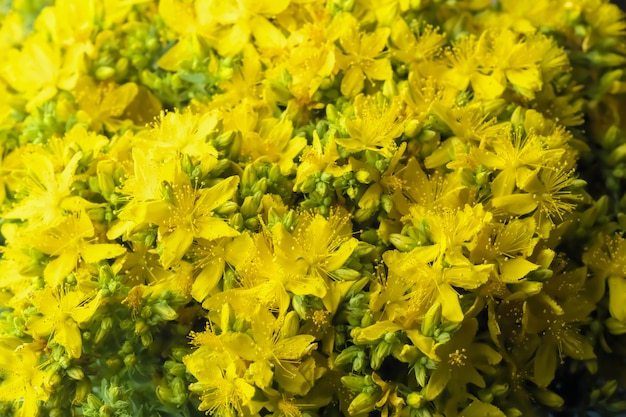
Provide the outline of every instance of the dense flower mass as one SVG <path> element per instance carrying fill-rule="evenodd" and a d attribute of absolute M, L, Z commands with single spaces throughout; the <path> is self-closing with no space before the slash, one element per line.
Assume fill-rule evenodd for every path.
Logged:
<path fill-rule="evenodd" d="M 626 21 L 618 7 L 604 0 L 383 0 L 0 0 L 0 416 L 233 417 L 486 417 L 615 415 L 626 412 Z"/>

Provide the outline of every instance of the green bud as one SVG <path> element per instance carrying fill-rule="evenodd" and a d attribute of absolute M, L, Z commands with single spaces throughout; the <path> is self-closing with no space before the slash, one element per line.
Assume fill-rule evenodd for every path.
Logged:
<path fill-rule="evenodd" d="M 137 359 L 135 354 L 129 354 L 125 356 L 123 360 L 125 365 L 127 368 L 131 368 L 137 365 Z M 148 344 L 149 345 L 144 345 L 146 346 L 150 345 Z"/>
<path fill-rule="evenodd" d="M 268 186 L 268 182 L 267 178 L 261 178 L 254 184 L 251 190 L 255 195 L 258 193 L 265 194 L 267 190 Z"/>
<path fill-rule="evenodd" d="M 551 408 L 555 408 L 557 409 L 563 406 L 564 402 L 563 398 L 557 394 L 547 389 L 538 389 L 533 393 L 535 398 L 539 401 L 539 403 L 543 404 Z"/>
<path fill-rule="evenodd" d="M 371 368 L 375 370 L 379 369 L 382 365 L 383 361 L 389 356 L 393 347 L 393 344 L 383 340 L 379 342 L 373 350 L 371 356 L 370 364 Z"/>
<path fill-rule="evenodd" d="M 333 122 L 337 120 L 339 118 L 339 114 L 336 108 L 333 104 L 328 104 L 326 107 L 326 116 L 328 120 Z"/>
<path fill-rule="evenodd" d="M 380 395 L 371 394 L 362 392 L 356 396 L 350 404 L 348 408 L 348 413 L 351 415 L 355 415 L 368 413 L 374 409 L 376 403 L 379 399 Z"/>
<path fill-rule="evenodd" d="M 115 162 L 111 160 L 102 160 L 98 162 L 96 170 L 97 172 L 98 187 L 103 196 L 107 199 L 115 190 L 115 181 L 114 177 L 115 167 Z"/>
<path fill-rule="evenodd" d="M 215 210 L 215 213 L 219 215 L 227 216 L 234 213 L 238 210 L 239 206 L 235 202 L 231 201 L 227 201 Z"/>
<path fill-rule="evenodd" d="M 548 279 L 553 276 L 553 271 L 549 269 L 541 268 L 536 270 L 532 271 L 527 274 L 526 278 L 531 281 L 544 281 Z"/>
<path fill-rule="evenodd" d="M 351 364 L 357 356 L 358 353 L 362 353 L 362 347 L 354 345 L 341 351 L 335 358 L 333 362 L 333 366 L 339 366 L 349 364 Z"/>
<path fill-rule="evenodd" d="M 95 73 L 95 78 L 101 81 L 106 80 L 113 77 L 114 76 L 116 72 L 114 68 L 107 66 L 98 67 Z"/>
<path fill-rule="evenodd" d="M 241 206 L 241 213 L 244 218 L 255 218 L 260 211 L 259 204 L 253 196 L 247 196 L 244 200 Z"/>
<path fill-rule="evenodd" d="M 481 401 L 485 403 L 490 403 L 493 401 L 494 397 L 493 393 L 488 389 L 482 389 L 478 391 L 478 396 Z"/>
<path fill-rule="evenodd" d="M 626 411 L 626 400 L 621 400 L 623 401 L 619 401 L 608 403 L 606 406 L 607 410 L 617 414 Z"/>
<path fill-rule="evenodd" d="M 626 334 L 626 323 L 624 323 L 612 317 L 609 317 L 605 322 L 605 324 L 610 333 L 614 335 L 619 335 Z"/>
<path fill-rule="evenodd" d="M 422 129 L 418 136 L 418 140 L 421 142 L 429 142 L 434 141 L 434 142 L 438 141 L 440 137 L 440 133 L 437 131 L 432 130 L 428 129 Z"/>
<path fill-rule="evenodd" d="M 618 384 L 617 380 L 608 380 L 600 389 L 602 393 L 605 397 L 611 397 L 615 392 L 618 386 Z"/>
<path fill-rule="evenodd" d="M 513 112 L 511 116 L 511 120 L 512 124 L 515 128 L 523 127 L 524 126 L 525 114 L 526 113 L 524 108 L 520 106 L 517 106 L 515 110 Z"/>
<path fill-rule="evenodd" d="M 244 228 L 244 222 L 243 215 L 240 213 L 235 213 L 230 217 L 229 222 L 230 226 L 234 229 L 241 232 Z"/>
<path fill-rule="evenodd" d="M 91 383 L 87 380 L 82 380 L 77 383 L 75 394 L 71 404 L 75 405 L 80 405 L 84 403 L 87 396 L 91 393 L 92 389 Z"/>
<path fill-rule="evenodd" d="M 300 327 L 300 319 L 298 315 L 295 311 L 289 311 L 286 316 L 280 330 L 280 339 L 285 339 L 293 337 L 297 335 Z"/>
<path fill-rule="evenodd" d="M 504 411 L 507 417 L 522 417 L 523 415 L 522 411 L 516 408 L 510 407 L 512 408 L 508 408 L 505 410 Z"/>
<path fill-rule="evenodd" d="M 607 159 L 607 162 L 611 165 L 616 165 L 617 163 L 626 161 L 626 144 L 623 144 L 612 150 Z"/>
<path fill-rule="evenodd" d="M 100 417 L 109 417 L 113 416 L 115 412 L 114 408 L 108 405 L 103 405 L 99 408 L 98 412 Z"/>
<path fill-rule="evenodd" d="M 369 172 L 365 170 L 360 170 L 356 172 L 355 177 L 357 181 L 363 184 L 369 184 L 372 180 L 371 176 Z"/>
<path fill-rule="evenodd" d="M 429 308 L 421 324 L 421 333 L 428 337 L 432 337 L 434 333 L 436 326 L 440 325 L 441 317 L 441 312 L 442 310 L 441 303 L 437 302 Z"/>
<path fill-rule="evenodd" d="M 388 195 L 387 194 L 383 194 L 380 199 L 382 208 L 386 213 L 390 213 L 393 209 L 394 207 L 393 199 Z"/>
<path fill-rule="evenodd" d="M 170 375 L 181 377 L 184 377 L 186 373 L 186 366 L 182 363 L 170 360 L 165 362 L 164 366 Z"/>
<path fill-rule="evenodd" d="M 294 210 L 290 210 L 284 217 L 282 221 L 283 225 L 290 231 L 293 231 L 295 227 L 297 222 L 297 218 L 296 213 Z"/>
<path fill-rule="evenodd" d="M 254 185 L 257 180 L 256 169 L 252 164 L 247 164 L 242 175 L 241 184 L 241 189 L 251 189 Z"/>
<path fill-rule="evenodd" d="M 509 390 L 509 385 L 505 383 L 503 384 L 495 384 L 490 387 L 490 389 L 494 396 L 498 397 L 506 394 Z"/>
<path fill-rule="evenodd" d="M 77 381 L 79 381 L 83 379 L 85 375 L 82 369 L 78 367 L 71 367 L 66 370 L 68 376 L 73 379 Z"/>
<path fill-rule="evenodd" d="M 129 63 L 128 59 L 126 57 L 122 57 L 116 62 L 115 69 L 116 75 L 121 78 L 125 76 L 126 75 L 128 71 Z"/>
<path fill-rule="evenodd" d="M 426 402 L 424 396 L 416 392 L 412 392 L 407 395 L 406 400 L 407 405 L 408 405 L 413 408 L 421 408 Z"/>
<path fill-rule="evenodd" d="M 594 64 L 601 66 L 616 67 L 623 67 L 626 62 L 626 58 L 619 54 L 615 53 L 608 52 L 604 52 L 593 50 L 586 53 L 586 58 L 590 60 Z"/>
<path fill-rule="evenodd" d="M 96 396 L 93 394 L 89 394 L 86 401 L 89 408 L 94 409 L 99 409 L 103 404 L 101 400 Z"/>
<path fill-rule="evenodd" d="M 482 186 L 487 184 L 488 182 L 489 184 L 489 179 L 491 172 L 488 170 L 484 169 L 480 167 L 476 170 L 475 181 L 478 186 Z"/>
<path fill-rule="evenodd" d="M 162 181 L 159 191 L 160 191 L 161 198 L 165 201 L 169 202 L 171 204 L 176 204 L 176 199 L 174 191 L 172 185 L 167 181 Z"/>
<path fill-rule="evenodd" d="M 178 405 L 182 405 L 187 399 L 187 393 L 185 381 L 180 377 L 176 377 L 170 382 L 170 386 L 173 394 L 173 403 Z"/>
<path fill-rule="evenodd" d="M 359 279 L 361 276 L 361 274 L 353 269 L 347 268 L 341 268 L 334 271 L 330 274 L 333 278 L 344 281 L 353 281 Z"/>
<path fill-rule="evenodd" d="M 106 221 L 106 215 L 107 211 L 106 208 L 102 207 L 98 207 L 89 210 L 88 213 L 89 218 L 94 221 L 100 223 L 102 223 Z"/>
<path fill-rule="evenodd" d="M 414 240 L 411 237 L 402 235 L 398 233 L 392 233 L 389 237 L 390 243 L 402 252 L 409 252 L 417 247 Z"/>
<path fill-rule="evenodd" d="M 345 376 L 341 377 L 342 384 L 352 391 L 359 392 L 363 391 L 366 387 L 370 386 L 369 382 L 366 378 L 362 376 L 350 375 Z"/>
<path fill-rule="evenodd" d="M 427 376 L 426 369 L 423 365 L 419 364 L 420 365 L 415 365 L 413 369 L 414 369 L 416 380 L 419 386 L 424 387 L 426 383 L 426 378 Z"/>
<path fill-rule="evenodd" d="M 158 400 L 165 404 L 172 404 L 174 395 L 169 387 L 162 385 L 160 385 L 156 387 L 155 392 L 157 396 Z"/>
<path fill-rule="evenodd" d="M 422 127 L 420 122 L 418 120 L 414 119 L 412 120 L 411 120 L 405 124 L 404 133 L 408 138 L 415 138 L 420 132 Z"/>
<path fill-rule="evenodd" d="M 259 222 L 258 218 L 254 217 L 250 218 L 249 218 L 244 221 L 244 227 L 249 230 L 254 231 L 258 230 L 259 226 Z"/>
<path fill-rule="evenodd" d="M 305 320 L 308 316 L 308 309 L 305 303 L 305 300 L 303 296 L 295 295 L 292 298 L 292 305 L 297 314 L 299 315 L 300 319 Z"/>

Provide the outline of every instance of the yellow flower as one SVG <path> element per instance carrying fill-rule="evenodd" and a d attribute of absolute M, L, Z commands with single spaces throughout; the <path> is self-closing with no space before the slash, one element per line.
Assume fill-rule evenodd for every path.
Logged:
<path fill-rule="evenodd" d="M 251 238 L 248 234 L 242 234 L 234 238 L 219 238 L 210 242 L 199 238 L 189 250 L 189 256 L 194 259 L 193 265 L 198 272 L 194 280 L 191 294 L 193 298 L 199 302 L 204 301 L 218 284 L 222 278 L 226 267 L 236 270 L 242 266 L 254 252 L 254 244 Z"/>
<path fill-rule="evenodd" d="M 304 181 L 312 175 L 319 172 L 324 172 L 329 174 L 336 178 L 351 170 L 351 164 L 337 165 L 337 161 L 340 157 L 337 147 L 335 138 L 336 130 L 330 130 L 327 135 L 325 144 L 323 145 L 316 130 L 313 133 L 313 142 L 311 146 L 305 148 L 302 154 L 298 165 L 294 187 L 294 191 L 299 191 Z"/>
<path fill-rule="evenodd" d="M 12 209 L 2 215 L 6 218 L 28 220 L 31 227 L 53 227 L 62 221 L 65 210 L 75 207 L 81 199 L 77 197 L 71 197 L 71 187 L 75 178 L 75 171 L 82 156 L 81 152 L 75 153 L 59 174 L 50 155 L 34 147 L 33 152 L 25 152 L 21 154 L 24 170 L 17 190 L 27 195 L 24 199 L 15 204 Z"/>
<path fill-rule="evenodd" d="M 242 361 L 233 361 L 225 355 L 215 355 L 210 362 L 195 353 L 184 357 L 183 361 L 190 372 L 199 380 L 189 385 L 189 389 L 199 395 L 201 402 L 198 409 L 212 415 L 229 416 L 245 415 L 250 413 L 249 408 L 256 391 L 254 386 L 247 382 L 243 376 Z M 219 360 L 224 361 L 220 365 Z"/>
<path fill-rule="evenodd" d="M 41 231 L 39 235 L 24 237 L 24 242 L 49 256 L 57 256 L 47 264 L 44 271 L 44 278 L 49 287 L 56 288 L 62 284 L 67 275 L 76 269 L 82 261 L 89 263 L 95 263 L 102 260 L 114 258 L 123 254 L 126 250 L 122 245 L 110 243 L 93 243 L 95 232 L 93 224 L 85 212 L 81 211 L 65 215 L 57 226 Z"/>
<path fill-rule="evenodd" d="M 278 164 L 282 175 L 289 175 L 295 166 L 294 160 L 297 155 L 303 150 L 307 143 L 306 138 L 299 136 L 293 136 L 293 127 L 292 122 L 286 119 L 282 120 L 267 118 L 260 123 L 258 132 L 252 131 L 243 136 L 243 154 L 255 160 L 259 160 L 266 161 Z"/>
<path fill-rule="evenodd" d="M 394 47 L 392 51 L 393 56 L 403 62 L 409 64 L 413 62 L 427 61 L 434 57 L 446 42 L 445 35 L 439 32 L 438 29 L 431 26 L 424 27 L 417 36 L 413 34 L 405 20 L 402 17 L 394 20 L 391 26 L 391 39 Z"/>
<path fill-rule="evenodd" d="M 509 132 L 505 134 L 494 137 L 488 143 L 492 149 L 477 149 L 473 152 L 478 163 L 491 170 L 499 171 L 490 184 L 491 190 L 494 197 L 506 196 L 512 193 L 515 188 L 523 188 L 542 166 L 554 166 L 564 154 L 565 150 L 561 148 L 550 149 L 545 146 L 540 136 L 533 133 L 523 136 L 520 132 L 514 133 Z"/>
<path fill-rule="evenodd" d="M 170 267 L 184 256 L 195 238 L 202 238 L 208 240 L 212 240 L 223 237 L 233 237 L 240 234 L 228 225 L 225 219 L 219 218 L 214 215 L 214 211 L 234 196 L 237 191 L 239 180 L 239 176 L 232 176 L 209 188 L 198 188 L 192 184 L 188 176 L 179 172 L 173 183 L 163 182 L 162 187 L 162 200 L 146 202 L 141 208 L 141 221 L 158 225 L 158 242 L 161 262 L 164 268 Z M 131 212 L 123 216 L 133 220 L 134 214 Z"/>
<path fill-rule="evenodd" d="M 98 132 L 102 131 L 104 125 L 111 132 L 117 131 L 124 123 L 130 121 L 140 126 L 151 121 L 160 113 L 161 105 L 151 93 L 134 83 L 126 83 L 122 85 L 117 85 L 112 82 L 102 82 L 97 85 L 91 77 L 85 75 L 78 78 L 74 91 L 74 95 L 81 111 L 85 112 L 92 128 Z M 138 114 L 130 112 L 131 106 L 138 98 L 141 102 L 141 110 Z"/>
<path fill-rule="evenodd" d="M 16 346 L 4 346 L 4 343 L 0 343 L 0 373 L 4 374 L 0 385 L 0 402 L 12 402 L 16 407 L 15 417 L 30 417 L 37 416 L 39 408 L 38 401 L 48 401 L 52 388 L 49 382 L 52 375 L 51 371 L 44 371 L 40 359 L 41 353 L 37 348 L 35 343 Z"/>
<path fill-rule="evenodd" d="M 446 60 L 448 64 L 448 69 L 442 77 L 442 80 L 446 83 L 461 91 L 465 90 L 470 84 L 473 90 L 475 99 L 494 99 L 500 97 L 506 88 L 506 81 L 500 77 L 496 78 L 486 74 L 482 67 L 485 60 L 488 56 L 486 51 L 484 35 L 478 41 L 472 34 L 461 38 L 454 44 L 452 50 L 447 51 L 446 56 Z"/>
<path fill-rule="evenodd" d="M 281 223 L 274 226 L 271 231 L 274 248 L 278 262 L 283 265 L 295 275 L 313 278 L 320 281 L 321 287 L 309 293 L 322 298 L 326 292 L 326 286 L 323 278 L 329 277 L 340 279 L 334 272 L 341 268 L 358 244 L 358 240 L 352 237 L 352 226 L 348 214 L 343 210 L 336 210 L 331 213 L 328 220 L 319 214 L 302 213 L 299 217 L 295 230 L 290 234 Z"/>
<path fill-rule="evenodd" d="M 389 103 L 379 96 L 366 96 L 361 94 L 354 98 L 354 119 L 345 119 L 346 132 L 351 136 L 347 138 L 337 138 L 336 142 L 351 152 L 356 152 L 367 150 L 376 152 L 387 158 L 391 158 L 397 146 L 395 141 L 404 131 L 403 119 L 401 114 L 402 108 L 400 100 L 395 98 Z"/>
<path fill-rule="evenodd" d="M 50 335 L 60 345 L 64 347 L 70 358 L 79 358 L 82 353 L 82 338 L 79 326 L 91 320 L 100 303 L 100 294 L 92 297 L 78 291 L 70 291 L 65 293 L 45 287 L 43 290 L 36 292 L 33 302 L 40 314 L 30 317 L 25 327 L 37 337 L 45 337 Z"/>
<path fill-rule="evenodd" d="M 337 48 L 331 41 L 333 35 L 328 28 L 330 17 L 328 11 L 315 10 L 307 7 L 307 13 L 311 21 L 306 23 L 298 30 L 292 31 L 287 41 L 288 55 L 284 66 L 280 65 L 273 70 L 267 70 L 270 74 L 286 69 L 290 76 L 289 90 L 294 97 L 300 107 L 310 108 L 316 108 L 320 105 L 314 101 L 313 96 L 320 87 L 323 81 L 329 79 L 334 75 L 335 71 Z"/>
<path fill-rule="evenodd" d="M 161 113 L 159 120 L 153 128 L 140 131 L 133 140 L 136 146 L 141 147 L 147 157 L 157 161 L 177 157 L 181 154 L 190 156 L 194 162 L 200 162 L 203 172 L 207 172 L 213 168 L 217 162 L 218 151 L 206 141 L 208 135 L 217 131 L 218 124 L 222 116 L 218 110 L 209 111 L 203 114 L 197 114 L 186 108 L 181 112 L 177 111 L 165 113 Z M 162 179 L 170 180 L 165 175 Z M 140 158 L 133 153 L 134 158 Z M 146 174 L 152 176 L 152 172 Z"/>
<path fill-rule="evenodd" d="M 470 290 L 477 288 L 487 281 L 493 265 L 480 265 L 476 266 L 469 264 L 446 267 L 438 256 L 438 249 L 426 246 L 414 249 L 410 252 L 404 253 L 395 250 L 384 252 L 383 259 L 389 270 L 389 280 L 402 282 L 406 282 L 411 289 L 407 301 L 409 310 L 416 316 L 424 315 L 433 304 L 440 303 L 442 307 L 442 314 L 448 321 L 459 322 L 465 318 L 459 301 L 459 295 L 452 286 Z"/>
<path fill-rule="evenodd" d="M 286 44 L 286 40 L 280 29 L 271 20 L 287 9 L 291 0 L 196 0 L 197 8 L 202 11 L 199 17 L 203 33 L 209 38 L 211 43 L 222 56 L 232 56 L 241 52 L 253 36 L 256 45 L 260 50 L 282 51 Z"/>
<path fill-rule="evenodd" d="M 454 334 L 449 342 L 438 345 L 435 349 L 435 353 L 439 360 L 436 369 L 430 377 L 424 392 L 426 399 L 433 400 L 445 389 L 452 395 L 465 392 L 467 383 L 471 383 L 479 387 L 486 387 L 486 382 L 478 369 L 486 373 L 501 361 L 502 356 L 486 343 L 474 343 L 479 321 L 475 319 L 469 319 L 463 323 L 462 327 Z"/>
<path fill-rule="evenodd" d="M 351 14 L 343 14 L 335 18 L 331 25 L 339 34 L 340 43 L 344 53 L 337 56 L 337 65 L 343 72 L 343 77 L 341 85 L 341 93 L 347 97 L 353 97 L 363 90 L 365 78 L 372 80 L 391 80 L 393 75 L 390 61 L 383 51 L 385 49 L 390 32 L 389 28 L 379 28 L 371 33 L 359 31 L 358 22 Z"/>

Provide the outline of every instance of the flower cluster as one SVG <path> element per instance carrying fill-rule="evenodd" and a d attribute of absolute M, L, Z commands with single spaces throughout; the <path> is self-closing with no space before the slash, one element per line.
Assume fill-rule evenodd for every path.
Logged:
<path fill-rule="evenodd" d="M 608 415 L 626 411 L 626 197 L 626 18 L 609 1 L 421 0 L 14 0 L 0 9 L 0 416 L 110 416 L 439 417 Z"/>

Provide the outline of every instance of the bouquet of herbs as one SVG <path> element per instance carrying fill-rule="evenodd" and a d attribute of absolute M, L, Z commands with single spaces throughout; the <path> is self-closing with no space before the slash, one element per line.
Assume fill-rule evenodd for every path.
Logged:
<path fill-rule="evenodd" d="M 615 415 L 626 411 L 626 26 L 623 12 L 605 0 L 380 0 L 4 0 L 0 10 L 0 416 L 325 417 L 484 417 Z"/>

